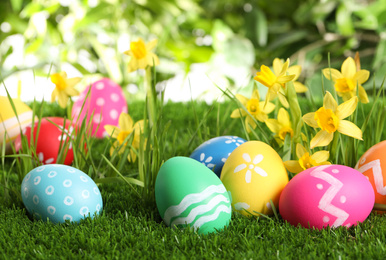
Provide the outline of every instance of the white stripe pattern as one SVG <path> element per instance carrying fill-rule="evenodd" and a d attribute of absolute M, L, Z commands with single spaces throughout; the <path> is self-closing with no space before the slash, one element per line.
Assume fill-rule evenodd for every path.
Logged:
<path fill-rule="evenodd" d="M 196 218 L 197 216 L 208 212 L 212 210 L 219 204 L 223 202 L 229 203 L 230 201 L 223 195 L 219 194 L 214 197 L 210 200 L 208 204 L 198 206 L 191 210 L 188 216 L 184 217 L 180 217 L 175 219 L 171 222 L 170 226 L 172 226 L 180 224 L 189 224 L 193 222 Z"/>
<path fill-rule="evenodd" d="M 183 212 L 190 206 L 193 204 L 203 201 L 209 197 L 213 194 L 218 193 L 222 193 L 226 192 L 226 190 L 223 184 L 219 184 L 221 185 L 212 185 L 208 187 L 203 191 L 200 193 L 195 193 L 185 196 L 179 204 L 174 206 L 171 206 L 165 211 L 163 219 L 169 226 L 172 218 L 178 216 Z"/>

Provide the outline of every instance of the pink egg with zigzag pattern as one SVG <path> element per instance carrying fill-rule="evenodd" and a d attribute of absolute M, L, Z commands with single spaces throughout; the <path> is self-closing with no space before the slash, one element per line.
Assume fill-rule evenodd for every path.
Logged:
<path fill-rule="evenodd" d="M 122 112 L 128 113 L 127 103 L 121 87 L 113 81 L 107 78 L 104 78 L 93 83 L 92 85 L 87 87 L 80 95 L 78 99 L 74 104 L 72 110 L 72 115 L 74 123 L 78 121 L 77 125 L 80 126 L 85 118 L 91 125 L 93 135 L 99 138 L 104 137 L 108 135 L 104 128 L 105 125 L 113 125 L 118 126 L 119 117 Z M 91 86 L 89 97 L 87 95 Z M 83 103 L 84 106 L 82 110 Z"/>
<path fill-rule="evenodd" d="M 374 205 L 375 197 L 373 189 L 368 179 L 358 171 L 350 167 L 339 165 L 322 165 L 305 170 L 292 178 L 282 192 L 280 197 L 279 206 L 280 213 L 284 220 L 295 226 L 300 225 L 307 228 L 311 228 L 322 229 L 328 226 L 333 227 L 343 226 L 348 227 L 354 226 L 366 219 L 371 212 Z"/>

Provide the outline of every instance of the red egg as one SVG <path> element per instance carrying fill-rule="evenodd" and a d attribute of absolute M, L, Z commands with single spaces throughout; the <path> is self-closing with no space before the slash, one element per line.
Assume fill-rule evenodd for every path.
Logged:
<path fill-rule="evenodd" d="M 69 119 L 65 123 L 65 128 L 63 129 L 64 118 L 56 117 L 49 117 L 47 118 L 42 118 L 40 125 L 39 134 L 37 137 L 38 123 L 39 122 L 35 122 L 34 131 L 34 142 L 36 149 L 36 153 L 39 160 L 43 164 L 53 164 L 58 163 L 57 161 L 60 150 L 64 148 L 63 153 L 66 155 L 63 163 L 67 165 L 71 165 L 74 159 L 72 144 L 72 133 L 74 129 Z M 30 144 L 31 138 L 31 133 L 32 129 L 29 125 L 24 131 L 24 135 Z M 21 148 L 21 137 L 19 136 L 15 142 L 15 146 L 17 150 Z M 49 119 L 50 121 L 46 120 Z M 52 121 L 53 123 L 49 122 Z"/>

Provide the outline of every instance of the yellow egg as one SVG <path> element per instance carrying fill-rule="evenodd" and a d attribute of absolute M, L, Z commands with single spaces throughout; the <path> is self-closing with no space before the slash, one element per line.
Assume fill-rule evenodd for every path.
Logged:
<path fill-rule="evenodd" d="M 268 215 L 272 213 L 272 208 L 270 202 L 271 199 L 277 208 L 281 192 L 288 182 L 288 176 L 282 159 L 274 149 L 265 143 L 258 141 L 249 141 L 239 146 L 230 154 L 223 167 L 221 174 L 221 180 L 231 196 L 233 209 L 247 216 L 258 215 L 261 213 Z"/>
<path fill-rule="evenodd" d="M 14 99 L 12 100 L 15 106 L 18 118 L 18 120 L 16 116 L 9 100 L 8 97 L 0 96 L 0 147 L 2 147 L 4 140 L 4 136 L 7 150 L 5 151 L 10 152 L 10 144 L 20 133 L 20 128 L 23 129 L 32 122 L 32 118 L 33 114 L 32 110 L 24 103 L 18 99 Z"/>

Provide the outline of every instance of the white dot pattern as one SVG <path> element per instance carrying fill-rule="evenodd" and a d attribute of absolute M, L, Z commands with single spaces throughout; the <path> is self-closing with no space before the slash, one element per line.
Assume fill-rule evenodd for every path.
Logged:
<path fill-rule="evenodd" d="M 55 171 L 50 171 L 48 175 L 49 178 L 52 178 L 56 176 L 57 174 L 57 172 Z"/>
<path fill-rule="evenodd" d="M 322 190 L 323 189 L 323 185 L 322 184 L 318 184 L 316 185 L 317 189 Z"/>
<path fill-rule="evenodd" d="M 47 187 L 45 191 L 46 194 L 48 195 L 52 195 L 54 192 L 54 187 L 51 185 Z"/>
<path fill-rule="evenodd" d="M 71 197 L 70 196 L 66 196 L 64 200 L 64 204 L 68 206 L 72 205 L 74 203 L 74 199 Z"/>
<path fill-rule="evenodd" d="M 41 178 L 42 177 L 38 176 L 34 178 L 34 185 L 38 185 L 40 183 L 41 179 Z"/>
<path fill-rule="evenodd" d="M 64 187 L 68 187 L 67 188 L 72 186 L 72 181 L 68 179 L 64 181 L 63 184 Z"/>
<path fill-rule="evenodd" d="M 118 102 L 119 100 L 119 95 L 115 93 L 112 93 L 110 96 L 111 100 L 114 102 Z"/>
<path fill-rule="evenodd" d="M 100 97 L 101 98 L 97 98 L 96 103 L 98 106 L 103 106 L 105 104 L 105 100 L 104 99 Z"/>
<path fill-rule="evenodd" d="M 323 218 L 323 222 L 326 223 L 327 223 L 331 220 L 330 219 L 328 216 L 324 216 Z"/>
<path fill-rule="evenodd" d="M 117 119 L 119 115 L 117 110 L 113 109 L 110 111 L 110 117 L 113 119 Z"/>
<path fill-rule="evenodd" d="M 67 220 L 77 222 L 81 219 L 88 216 L 93 217 L 101 211 L 103 207 L 102 197 L 98 188 L 91 178 L 79 170 L 69 166 L 63 165 L 51 164 L 36 168 L 26 175 L 22 183 L 21 192 L 23 202 L 27 211 L 35 217 L 44 221 L 48 219 L 54 223 L 62 223 Z"/>

